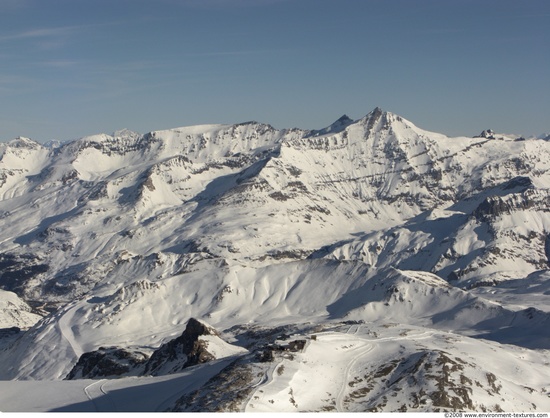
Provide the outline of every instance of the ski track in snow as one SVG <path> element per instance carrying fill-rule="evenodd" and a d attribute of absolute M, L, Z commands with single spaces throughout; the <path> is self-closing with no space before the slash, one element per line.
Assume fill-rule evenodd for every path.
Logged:
<path fill-rule="evenodd" d="M 344 401 L 346 390 L 351 379 L 351 371 L 357 362 L 363 357 L 374 349 L 376 344 L 385 341 L 412 340 L 426 339 L 433 336 L 434 332 L 430 331 L 424 331 L 417 334 L 410 334 L 373 339 L 369 339 L 361 337 L 357 337 L 360 342 L 368 344 L 351 349 L 353 352 L 357 351 L 357 352 L 350 361 L 348 361 L 343 374 L 343 380 L 336 399 L 336 408 L 338 412 L 346 412 L 344 405 Z M 358 324 L 359 325 L 351 325 L 348 329 L 345 334 L 353 335 L 357 335 L 360 330 L 362 325 Z M 331 336 L 335 332 L 330 331 L 325 333 L 323 332 L 316 334 L 319 335 Z"/>
<path fill-rule="evenodd" d="M 108 379 L 102 379 L 92 383 L 84 388 L 84 391 L 89 400 L 92 402 L 97 412 L 116 412 L 116 408 L 104 386 L 108 383 Z"/>
<path fill-rule="evenodd" d="M 69 344 L 77 357 L 78 359 L 83 354 L 83 350 L 79 343 L 76 340 L 71 325 L 75 312 L 78 308 L 78 304 L 76 304 L 69 308 L 66 312 L 62 314 L 57 323 L 58 328 L 60 332 L 63 337 Z"/>
<path fill-rule="evenodd" d="M 420 330 L 414 333 L 409 333 L 380 338 L 366 338 L 360 334 L 363 324 L 352 324 L 347 330 L 339 332 L 330 331 L 315 333 L 319 337 L 323 336 L 330 340 L 339 341 L 343 334 L 353 337 L 352 341 L 355 346 L 345 353 L 352 357 L 346 361 L 342 375 L 342 381 L 335 400 L 335 407 L 338 412 L 346 412 L 344 401 L 346 393 L 349 383 L 352 379 L 352 371 L 356 364 L 366 355 L 377 347 L 383 342 L 388 341 L 411 340 L 415 341 L 433 337 L 434 331 L 428 330 Z M 282 357 L 278 362 L 274 363 L 269 368 L 252 387 L 255 389 L 242 408 L 242 412 L 250 411 L 249 403 L 260 390 L 264 391 L 266 387 L 275 382 L 274 371 L 286 360 Z M 308 340 L 302 352 L 305 354 L 312 340 Z"/>
<path fill-rule="evenodd" d="M 347 363 L 343 376 L 343 380 L 336 399 L 336 408 L 338 412 L 345 412 L 343 402 L 347 387 L 350 380 L 350 373 L 352 369 L 360 358 L 362 358 L 364 355 L 373 350 L 374 346 L 373 344 L 369 344 L 366 346 L 361 346 L 351 350 L 358 351 L 358 354 L 353 357 L 351 361 Z"/>
<path fill-rule="evenodd" d="M 355 325 L 351 325 L 347 332 L 345 333 L 350 334 L 352 334 L 352 331 L 353 327 L 356 327 L 354 333 L 353 331 L 353 335 L 357 335 L 361 327 L 360 323 Z"/>
<path fill-rule="evenodd" d="M 273 375 L 274 372 L 284 360 L 282 357 L 278 362 L 273 364 L 262 376 L 257 383 L 251 386 L 256 389 L 249 396 L 241 411 L 242 412 L 246 412 L 249 407 L 249 404 L 260 387 L 265 386 L 272 382 L 274 380 Z"/>

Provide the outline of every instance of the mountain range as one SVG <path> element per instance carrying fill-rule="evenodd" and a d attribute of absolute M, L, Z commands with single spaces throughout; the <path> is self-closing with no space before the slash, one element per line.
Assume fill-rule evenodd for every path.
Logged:
<path fill-rule="evenodd" d="M 421 129 L 402 117 L 378 108 L 356 121 L 344 115 L 328 127 L 319 130 L 281 129 L 255 122 L 227 125 L 201 125 L 140 134 L 126 130 L 44 145 L 22 137 L 0 145 L 0 394 L 0 411 L 508 411 L 550 411 L 550 142 L 547 137 L 527 139 L 486 130 L 476 137 L 450 137 Z"/>

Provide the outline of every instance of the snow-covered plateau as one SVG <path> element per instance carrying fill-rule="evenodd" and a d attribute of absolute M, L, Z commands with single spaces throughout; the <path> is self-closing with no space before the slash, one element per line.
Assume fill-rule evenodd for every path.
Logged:
<path fill-rule="evenodd" d="M 249 412 L 346 411 L 550 411 L 550 141 L 546 138 L 526 138 L 486 131 L 476 137 L 449 137 L 421 129 L 402 117 L 377 108 L 357 121 L 344 116 L 321 130 L 280 129 L 254 122 L 231 125 L 201 125 L 140 134 L 126 130 L 45 146 L 23 137 L 0 145 L 0 411 L 244 411 Z"/>

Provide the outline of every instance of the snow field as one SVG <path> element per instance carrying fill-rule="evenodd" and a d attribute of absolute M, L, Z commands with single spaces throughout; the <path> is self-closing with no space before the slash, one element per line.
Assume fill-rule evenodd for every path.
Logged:
<path fill-rule="evenodd" d="M 198 388 L 227 365 L 228 360 L 221 360 L 192 368 L 181 373 L 158 377 L 125 378 L 110 380 L 106 379 L 96 380 L 83 379 L 67 381 L 63 380 L 47 381 L 0 381 L 0 411 L 5 412 L 67 412 L 162 412 L 172 406 L 179 397 Z"/>
<path fill-rule="evenodd" d="M 321 333 L 316 335 L 316 340 L 309 340 L 304 353 L 292 353 L 293 359 L 289 360 L 283 359 L 276 364 L 272 373 L 272 380 L 258 388 L 254 393 L 246 408 L 246 412 L 283 412 L 312 411 L 319 410 L 320 405 L 327 410 L 336 410 L 343 412 L 342 405 L 347 383 L 353 373 L 353 366 L 357 359 L 367 354 L 372 348 L 371 344 L 358 338 L 352 338 L 348 335 L 337 333 Z"/>
<path fill-rule="evenodd" d="M 17 327 L 23 329 L 28 329 L 42 318 L 41 316 L 31 312 L 31 308 L 14 293 L 2 290 L 0 290 L 0 329 L 5 328 Z"/>

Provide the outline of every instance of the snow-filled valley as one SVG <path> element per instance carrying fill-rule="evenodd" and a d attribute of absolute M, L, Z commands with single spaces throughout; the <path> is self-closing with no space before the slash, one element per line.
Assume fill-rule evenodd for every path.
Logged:
<path fill-rule="evenodd" d="M 49 147 L 22 137 L 0 146 L 0 411 L 389 411 L 550 411 L 550 141 L 538 138 L 521 138 L 484 131 L 479 137 L 449 137 L 421 129 L 403 118 L 378 108 L 356 121 L 345 116 L 321 130 L 279 129 L 255 122 L 233 125 L 204 125 L 138 134 L 127 130 L 93 136 Z"/>

